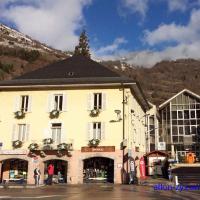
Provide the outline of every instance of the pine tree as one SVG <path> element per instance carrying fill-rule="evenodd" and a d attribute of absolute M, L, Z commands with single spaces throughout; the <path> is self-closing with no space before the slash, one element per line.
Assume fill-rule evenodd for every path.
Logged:
<path fill-rule="evenodd" d="M 88 45 L 89 41 L 87 37 L 86 32 L 84 29 L 79 38 L 79 43 L 75 48 L 74 55 L 80 55 L 90 58 L 89 43 Z"/>

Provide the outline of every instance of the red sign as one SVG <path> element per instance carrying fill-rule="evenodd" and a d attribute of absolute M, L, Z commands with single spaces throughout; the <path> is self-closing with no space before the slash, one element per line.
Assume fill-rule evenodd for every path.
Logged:
<path fill-rule="evenodd" d="M 100 146 L 96 147 L 83 147 L 81 148 L 81 152 L 115 152 L 115 146 Z"/>
<path fill-rule="evenodd" d="M 146 177 L 145 164 L 144 157 L 141 157 L 140 160 L 140 176 L 141 178 L 145 178 Z"/>

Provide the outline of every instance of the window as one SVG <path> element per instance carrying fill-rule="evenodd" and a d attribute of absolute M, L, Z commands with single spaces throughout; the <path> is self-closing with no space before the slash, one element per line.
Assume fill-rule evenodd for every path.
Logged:
<path fill-rule="evenodd" d="M 54 95 L 53 109 L 56 110 L 62 111 L 63 109 L 63 95 L 61 94 L 56 94 L 58 95 Z"/>
<path fill-rule="evenodd" d="M 183 119 L 183 111 L 178 111 L 178 119 Z"/>
<path fill-rule="evenodd" d="M 94 93 L 94 109 L 102 109 L 102 93 Z"/>
<path fill-rule="evenodd" d="M 53 123 L 51 128 L 52 134 L 52 138 L 54 142 L 54 143 L 59 144 L 61 143 L 61 123 Z"/>
<path fill-rule="evenodd" d="M 194 119 L 196 116 L 195 110 L 190 110 L 190 118 Z"/>
<path fill-rule="evenodd" d="M 23 141 L 25 141 L 26 135 L 26 125 L 24 124 L 19 124 L 18 127 L 18 140 Z"/>
<path fill-rule="evenodd" d="M 101 137 L 101 123 L 99 122 L 94 122 L 93 125 L 93 139 L 99 139 L 100 141 Z"/>
<path fill-rule="evenodd" d="M 14 124 L 13 126 L 12 141 L 20 140 L 20 141 L 24 142 L 28 140 L 29 133 L 29 129 L 30 125 L 28 124 Z"/>
<path fill-rule="evenodd" d="M 28 95 L 24 95 L 20 97 L 21 107 L 20 105 L 20 110 L 26 112 L 28 111 L 29 97 Z"/>

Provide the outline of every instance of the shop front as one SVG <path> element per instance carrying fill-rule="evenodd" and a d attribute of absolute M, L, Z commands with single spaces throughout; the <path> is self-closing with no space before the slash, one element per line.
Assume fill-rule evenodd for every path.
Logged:
<path fill-rule="evenodd" d="M 53 182 L 54 183 L 56 184 L 67 183 L 67 177 L 68 165 L 67 161 L 56 159 L 52 159 L 54 160 L 49 160 L 44 162 L 44 183 L 46 183 L 48 178 L 48 168 L 50 164 L 52 164 L 54 169 Z"/>
<path fill-rule="evenodd" d="M 13 159 L 15 158 L 11 159 L 3 160 L 1 163 L 1 179 L 0 177 L 1 182 L 5 183 L 6 182 L 18 182 L 25 183 L 27 182 L 28 170 L 28 161 L 20 159 Z"/>
<path fill-rule="evenodd" d="M 103 183 L 108 182 L 113 183 L 114 181 L 114 160 L 110 159 L 111 158 L 98 157 L 95 157 L 87 159 L 84 160 L 83 171 L 83 182 L 105 182 Z"/>

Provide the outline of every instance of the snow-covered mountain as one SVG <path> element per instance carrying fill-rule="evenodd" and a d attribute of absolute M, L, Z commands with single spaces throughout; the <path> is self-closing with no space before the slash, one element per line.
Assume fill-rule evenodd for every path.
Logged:
<path fill-rule="evenodd" d="M 19 47 L 31 50 L 37 50 L 41 52 L 53 53 L 62 54 L 64 53 L 39 42 L 24 34 L 9 27 L 2 24 L 0 24 L 0 45 L 5 46 L 12 48 Z"/>

